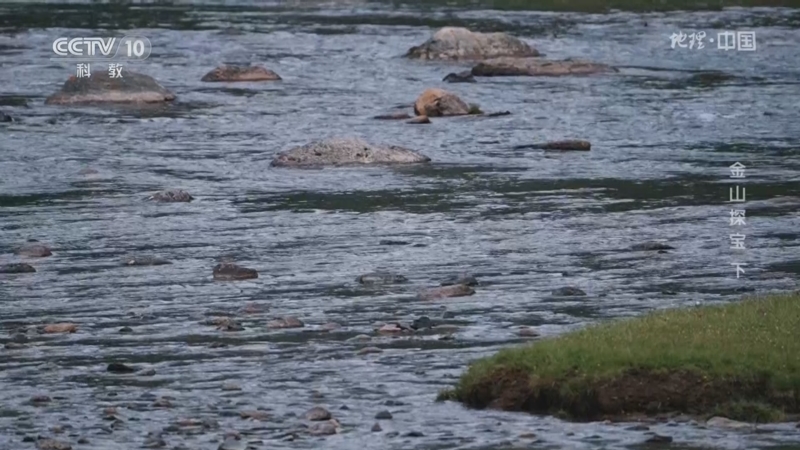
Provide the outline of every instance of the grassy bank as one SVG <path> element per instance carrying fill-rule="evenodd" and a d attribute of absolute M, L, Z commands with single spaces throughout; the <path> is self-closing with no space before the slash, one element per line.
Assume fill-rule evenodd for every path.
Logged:
<path fill-rule="evenodd" d="M 441 393 L 440 399 L 456 400 L 475 408 L 493 408 L 542 414 L 552 414 L 576 420 L 616 419 L 667 413 L 683 413 L 693 415 L 723 415 L 732 419 L 763 422 L 783 420 L 784 414 L 800 414 L 800 293 L 746 299 L 731 305 L 668 310 L 637 318 L 606 323 L 522 347 L 506 349 L 492 357 L 478 361 L 470 367 L 453 390 Z"/>

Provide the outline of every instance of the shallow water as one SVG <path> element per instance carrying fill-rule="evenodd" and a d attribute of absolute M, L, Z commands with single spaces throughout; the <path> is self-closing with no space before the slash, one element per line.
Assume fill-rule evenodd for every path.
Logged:
<path fill-rule="evenodd" d="M 601 319 L 635 315 L 655 309 L 734 301 L 744 293 L 796 290 L 800 263 L 799 175 L 800 23 L 796 10 L 771 9 L 602 15 L 472 10 L 426 4 L 393 7 L 359 2 L 284 7 L 231 1 L 221 5 L 147 9 L 61 5 L 58 17 L 41 5 L 0 4 L 1 110 L 18 119 L 0 126 L 0 263 L 21 261 L 11 250 L 30 238 L 51 244 L 54 256 L 31 261 L 37 273 L 0 276 L 0 343 L 8 343 L 16 332 L 45 323 L 69 321 L 80 325 L 77 334 L 29 336 L 26 348 L 0 350 L 0 449 L 34 448 L 24 436 L 54 436 L 82 449 L 129 449 L 145 445 L 148 432 L 162 431 L 168 448 L 216 449 L 227 430 L 238 430 L 254 448 L 524 448 L 617 449 L 642 443 L 648 435 L 617 425 L 566 423 L 553 418 L 464 409 L 455 403 L 433 403 L 437 392 L 453 383 L 471 360 L 520 342 L 518 326 L 531 325 L 547 337 Z M 46 106 L 42 102 L 72 74 L 74 65 L 49 61 L 52 41 L 59 36 L 104 35 L 97 27 L 118 27 L 150 38 L 154 51 L 148 61 L 124 66 L 153 76 L 179 96 L 176 104 L 144 111 Z M 422 64 L 399 57 L 411 46 L 424 41 L 435 27 L 453 24 L 511 32 L 526 38 L 550 58 L 581 57 L 623 66 L 619 75 L 580 78 L 483 78 L 478 83 L 443 85 L 442 76 L 470 65 Z M 351 135 L 416 149 L 434 160 L 428 167 L 289 170 L 268 167 L 274 153 L 322 137 Z M 490 112 L 509 110 L 509 117 L 441 119 L 426 127 L 372 120 L 372 116 L 410 105 L 423 88 L 443 86 Z M 763 449 L 800 441 L 800 431 L 789 423 L 746 434 L 666 422 L 651 430 L 674 437 L 675 447 Z M 669 49 L 671 32 L 756 30 L 759 48 L 754 52 Z M 729 166 L 737 160 L 747 165 L 747 250 L 738 254 L 729 248 Z M 222 62 L 260 62 L 284 77 L 278 84 L 201 84 L 201 75 Z M 316 404 L 327 406 L 344 426 L 339 436 L 287 439 L 305 410 Z M 482 281 L 474 296 L 428 302 L 415 299 L 416 292 L 466 270 Z M 423 317 L 459 328 L 448 341 L 443 330 L 396 338 L 375 335 L 372 324 Z M 259 271 L 259 279 L 232 283 L 212 282 L 211 269 L 223 255 Z M 566 137 L 591 140 L 592 152 L 555 154 L 513 147 Z M 410 283 L 378 289 L 360 287 L 354 277 L 380 268 L 405 275 Z M 184 188 L 197 198 L 190 204 L 155 204 L 143 201 L 151 192 L 168 188 Z M 220 313 L 236 313 L 246 331 L 226 333 L 199 323 Z M 165 267 L 123 267 L 120 260 L 129 254 L 154 254 L 175 262 Z M 155 376 L 117 375 L 104 371 L 110 361 L 155 369 Z M 308 324 L 301 330 L 267 330 L 268 319 L 295 314 Z M 627 251 L 632 244 L 651 240 L 665 241 L 676 248 L 666 254 Z M 172 429 L 179 418 L 214 418 L 219 426 Z M 274 416 L 265 423 L 241 419 L 239 411 L 268 407 Z M 587 297 L 555 299 L 549 292 L 563 286 L 580 287 Z M 393 415 L 377 434 L 370 431 L 376 412 L 388 409 Z M 103 408 L 118 405 L 120 423 L 103 419 Z M 53 401 L 40 407 L 29 404 L 32 395 L 49 395 Z M 345 327 L 331 334 L 317 330 L 331 320 Z M 355 353 L 365 346 L 381 347 L 384 353 L 362 356 Z M 171 396 L 170 408 L 152 406 L 153 398 Z M 263 311 L 244 315 L 239 309 L 253 302 Z M 738 281 L 731 262 L 749 264 Z M 346 340 L 360 334 L 373 336 L 366 344 Z M 385 239 L 407 241 L 408 245 L 379 245 Z M 50 429 L 58 424 L 71 426 L 59 435 Z M 223 383 L 236 383 L 242 390 L 222 390 Z M 520 435 L 536 433 L 536 444 Z"/>

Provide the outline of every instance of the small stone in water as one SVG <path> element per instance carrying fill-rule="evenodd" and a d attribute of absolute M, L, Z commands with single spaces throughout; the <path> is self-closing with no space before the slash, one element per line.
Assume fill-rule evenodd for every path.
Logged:
<path fill-rule="evenodd" d="M 130 366 L 120 363 L 110 363 L 107 367 L 107 371 L 113 373 L 131 373 L 136 371 L 136 369 Z"/>
<path fill-rule="evenodd" d="M 267 323 L 267 327 L 275 329 L 290 328 L 297 328 L 304 327 L 304 323 L 297 318 L 292 316 L 289 316 L 270 321 Z"/>
<path fill-rule="evenodd" d="M 239 391 L 243 389 L 238 385 L 234 383 L 227 382 L 222 385 L 222 390 L 225 391 Z"/>
<path fill-rule="evenodd" d="M 308 430 L 309 434 L 317 436 L 326 435 L 332 435 L 338 433 L 337 426 L 336 422 L 332 420 L 331 421 L 314 423 Z"/>
<path fill-rule="evenodd" d="M 172 405 L 169 399 L 162 397 L 160 397 L 153 402 L 152 406 L 157 407 L 161 407 L 168 408 L 172 406 Z"/>
<path fill-rule="evenodd" d="M 270 414 L 265 411 L 257 410 L 249 410 L 240 412 L 240 417 L 244 419 L 251 419 L 259 421 L 265 421 L 270 418 Z"/>
<path fill-rule="evenodd" d="M 424 434 L 420 432 L 416 431 L 412 431 L 410 432 L 405 434 L 404 436 L 407 437 L 424 437 Z"/>
<path fill-rule="evenodd" d="M 55 324 L 51 324 L 45 325 L 43 329 L 43 333 L 51 334 L 54 333 L 73 333 L 77 331 L 77 325 L 73 323 L 57 323 Z"/>
<path fill-rule="evenodd" d="M 38 404 L 47 403 L 51 401 L 51 397 L 44 395 L 36 395 L 31 398 L 31 403 Z"/>
<path fill-rule="evenodd" d="M 307 420 L 312 421 L 322 421 L 331 419 L 332 415 L 327 409 L 318 406 L 310 409 L 304 415 Z"/>
<path fill-rule="evenodd" d="M 380 420 L 388 420 L 393 418 L 392 414 L 388 411 L 384 410 L 385 411 L 381 411 L 376 414 L 375 419 Z"/>
<path fill-rule="evenodd" d="M 587 294 L 580 289 L 573 287 L 562 287 L 552 291 L 552 295 L 557 296 L 584 296 Z"/>
<path fill-rule="evenodd" d="M 670 443 L 673 441 L 673 437 L 655 434 L 648 439 L 644 442 L 651 443 Z"/>
<path fill-rule="evenodd" d="M 36 445 L 38 450 L 70 450 L 73 448 L 70 444 L 52 439 L 42 439 L 38 440 Z"/>
<path fill-rule="evenodd" d="M 524 327 L 519 330 L 519 335 L 523 337 L 535 337 L 539 336 L 539 333 L 533 329 L 529 327 Z"/>
<path fill-rule="evenodd" d="M 366 347 L 361 349 L 356 353 L 359 355 L 363 355 L 381 353 L 383 352 L 383 350 L 377 347 Z"/>
<path fill-rule="evenodd" d="M 376 422 L 372 427 L 371 430 L 373 432 L 378 432 L 382 431 L 382 428 L 379 423 Z"/>
<path fill-rule="evenodd" d="M 122 327 L 119 331 L 119 333 L 132 333 L 133 331 L 131 327 L 125 326 L 126 327 Z"/>

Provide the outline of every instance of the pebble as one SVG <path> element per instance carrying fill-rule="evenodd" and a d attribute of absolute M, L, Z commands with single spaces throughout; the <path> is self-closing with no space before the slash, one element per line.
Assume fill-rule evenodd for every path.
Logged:
<path fill-rule="evenodd" d="M 713 427 L 717 427 L 733 429 L 741 429 L 754 428 L 751 424 L 717 416 L 709 419 L 706 423 L 707 426 Z"/>
<path fill-rule="evenodd" d="M 402 406 L 406 404 L 402 402 L 403 401 L 389 399 L 391 400 L 389 400 L 385 401 L 384 404 L 386 406 Z"/>
<path fill-rule="evenodd" d="M 375 419 L 380 420 L 389 420 L 393 418 L 392 414 L 388 411 L 384 410 L 379 412 L 375 415 Z"/>
<path fill-rule="evenodd" d="M 331 419 L 332 417 L 331 413 L 326 409 L 322 407 L 317 406 L 310 409 L 303 414 L 305 418 L 310 421 L 323 421 Z"/>
<path fill-rule="evenodd" d="M 0 273 L 16 274 L 21 273 L 35 273 L 36 269 L 29 264 L 25 263 L 12 263 L 0 265 Z"/>
<path fill-rule="evenodd" d="M 397 323 L 390 324 L 384 324 L 376 331 L 380 334 L 391 334 L 400 333 L 406 330 Z"/>
<path fill-rule="evenodd" d="M 331 331 L 336 330 L 342 328 L 342 325 L 336 322 L 330 322 L 323 324 L 320 328 L 320 330 L 325 331 Z"/>
<path fill-rule="evenodd" d="M 375 422 L 371 429 L 372 432 L 378 432 L 382 431 L 382 428 L 379 423 Z"/>
<path fill-rule="evenodd" d="M 152 406 L 157 407 L 159 407 L 168 408 L 172 406 L 172 404 L 170 400 L 166 398 L 162 397 L 161 397 L 157 399 L 152 403 Z"/>
<path fill-rule="evenodd" d="M 424 434 L 421 432 L 416 431 L 412 431 L 407 433 L 403 436 L 408 437 L 424 437 Z"/>

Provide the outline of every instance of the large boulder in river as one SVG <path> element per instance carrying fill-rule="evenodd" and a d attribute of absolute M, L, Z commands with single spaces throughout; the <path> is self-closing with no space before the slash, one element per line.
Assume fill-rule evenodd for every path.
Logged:
<path fill-rule="evenodd" d="M 466 115 L 470 113 L 470 106 L 456 95 L 441 89 L 426 89 L 416 100 L 414 106 L 414 110 L 415 114 L 431 117 Z"/>
<path fill-rule="evenodd" d="M 472 75 L 477 76 L 550 76 L 585 75 L 618 72 L 616 68 L 603 64 L 576 59 L 554 60 L 548 60 L 540 58 L 524 58 L 502 57 L 482 61 L 472 68 Z"/>
<path fill-rule="evenodd" d="M 279 153 L 273 160 L 271 165 L 277 167 L 312 167 L 369 164 L 400 164 L 423 163 L 429 162 L 430 158 L 412 150 L 397 146 L 389 145 L 375 145 L 358 138 L 331 138 L 314 142 Z"/>
<path fill-rule="evenodd" d="M 260 66 L 246 66 L 224 65 L 212 70 L 202 77 L 200 81 L 209 82 L 241 82 L 264 81 L 274 81 L 281 80 L 281 77 L 276 73 L 270 70 Z"/>
<path fill-rule="evenodd" d="M 429 40 L 418 46 L 413 47 L 407 52 L 406 57 L 425 60 L 476 60 L 506 56 L 521 57 L 530 57 L 539 56 L 539 52 L 520 39 L 514 37 L 504 33 L 483 33 L 471 31 L 465 28 L 455 27 L 444 27 L 437 31 Z"/>
<path fill-rule="evenodd" d="M 100 70 L 92 72 L 90 77 L 79 77 L 72 76 L 65 82 L 60 91 L 48 97 L 44 103 L 63 105 L 95 103 L 157 103 L 175 100 L 175 95 L 160 84 L 150 76 L 130 71 L 123 72 L 121 77 L 115 78 L 110 77 L 108 71 Z"/>

